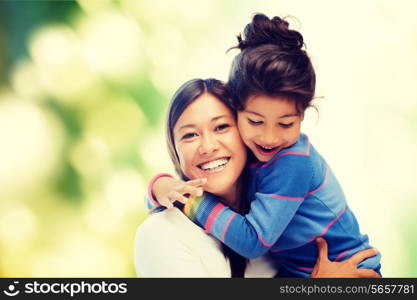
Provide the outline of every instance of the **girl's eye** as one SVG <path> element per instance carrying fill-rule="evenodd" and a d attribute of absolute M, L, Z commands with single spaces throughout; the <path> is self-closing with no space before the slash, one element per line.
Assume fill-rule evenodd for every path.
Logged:
<path fill-rule="evenodd" d="M 186 134 L 181 138 L 184 139 L 190 139 L 198 135 L 195 133 L 188 133 Z"/>
<path fill-rule="evenodd" d="M 249 125 L 250 124 L 255 126 L 262 125 L 263 123 L 263 121 L 255 121 L 248 118 Z"/>
<path fill-rule="evenodd" d="M 222 124 L 216 127 L 215 130 L 216 131 L 221 131 L 225 130 L 225 129 L 230 127 L 230 125 L 226 123 L 224 124 Z"/>
<path fill-rule="evenodd" d="M 287 123 L 279 123 L 279 127 L 280 126 L 283 128 L 291 128 L 294 124 L 294 122 L 289 123 L 285 124 Z"/>

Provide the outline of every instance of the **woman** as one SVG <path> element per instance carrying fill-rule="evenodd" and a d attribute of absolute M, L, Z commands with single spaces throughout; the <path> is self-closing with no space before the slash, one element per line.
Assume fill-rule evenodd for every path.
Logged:
<path fill-rule="evenodd" d="M 235 201 L 245 194 L 246 178 L 245 166 L 247 157 L 247 151 L 240 137 L 236 124 L 235 115 L 229 104 L 229 97 L 225 88 L 220 81 L 212 79 L 207 80 L 195 79 L 184 84 L 174 95 L 169 108 L 167 124 L 167 139 L 170 155 L 178 174 L 184 180 L 206 177 L 205 191 L 222 198 L 224 202 L 237 212 L 243 214 L 248 211 L 248 203 Z M 214 239 L 193 223 L 177 208 L 153 214 L 138 228 L 135 245 L 135 263 L 137 274 L 143 277 L 271 277 L 278 275 L 279 266 L 265 254 L 260 258 L 248 261 Z M 379 277 L 373 270 L 356 269 L 356 264 L 368 256 L 376 255 L 374 250 L 366 250 L 346 261 L 339 263 L 332 263 L 327 260 L 327 253 L 322 252 L 319 261 L 313 272 L 314 277 Z"/>

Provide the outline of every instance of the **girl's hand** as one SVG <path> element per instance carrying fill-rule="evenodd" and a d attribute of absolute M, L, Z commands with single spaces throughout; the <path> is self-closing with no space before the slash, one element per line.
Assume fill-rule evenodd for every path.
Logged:
<path fill-rule="evenodd" d="M 323 277 L 326 278 L 379 278 L 380 276 L 378 273 L 371 269 L 363 269 L 357 268 L 357 265 L 365 259 L 374 256 L 379 252 L 375 249 L 369 249 L 360 251 L 356 253 L 351 257 L 345 261 L 337 262 L 330 261 L 328 258 L 328 249 L 327 242 L 322 238 L 317 238 L 316 240 L 319 251 L 319 255 L 315 266 L 310 277 L 313 278 Z"/>
<path fill-rule="evenodd" d="M 203 190 L 202 186 L 207 182 L 207 178 L 202 178 L 186 181 L 181 180 L 169 177 L 161 177 L 153 184 L 152 189 L 152 193 L 160 205 L 165 207 L 169 209 L 173 207 L 173 202 L 178 201 L 184 204 L 187 202 L 189 196 L 200 196 L 203 194 Z"/>

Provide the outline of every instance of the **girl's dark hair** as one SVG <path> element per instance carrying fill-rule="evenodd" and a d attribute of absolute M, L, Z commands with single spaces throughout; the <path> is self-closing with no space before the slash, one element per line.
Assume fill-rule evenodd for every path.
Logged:
<path fill-rule="evenodd" d="M 227 85 L 233 97 L 233 105 L 236 110 L 243 110 L 249 97 L 256 95 L 281 96 L 290 100 L 295 101 L 298 112 L 303 113 L 309 107 L 315 92 L 315 73 L 309 57 L 303 48 L 304 44 L 302 35 L 297 31 L 289 29 L 289 25 L 287 21 L 276 16 L 270 19 L 263 14 L 256 14 L 250 23 L 245 27 L 243 35 L 237 35 L 238 45 L 231 48 L 237 48 L 242 51 L 234 58 Z"/>
<path fill-rule="evenodd" d="M 206 93 L 213 95 L 228 107 L 233 112 L 235 112 L 231 104 L 229 93 L 225 86 L 221 81 L 214 79 L 192 79 L 183 84 L 175 93 L 171 100 L 168 111 L 166 126 L 166 135 L 169 154 L 178 175 L 184 180 L 189 180 L 183 172 L 182 172 L 178 155 L 175 146 L 173 130 L 178 120 L 189 105 L 202 95 Z M 224 255 L 229 258 L 231 267 L 232 277 L 244 277 L 244 272 L 247 264 L 247 260 L 222 243 L 222 247 Z M 240 199 L 241 203 L 239 213 L 244 214 L 248 210 L 244 196 L 246 193 L 242 190 L 237 194 L 241 195 Z M 245 187 L 247 186 L 247 183 L 242 181 L 247 181 L 246 168 L 242 173 L 239 185 Z"/>

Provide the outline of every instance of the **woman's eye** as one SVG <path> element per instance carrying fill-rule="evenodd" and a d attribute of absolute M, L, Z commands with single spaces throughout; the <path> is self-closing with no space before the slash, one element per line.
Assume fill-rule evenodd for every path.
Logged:
<path fill-rule="evenodd" d="M 249 124 L 257 126 L 258 125 L 260 125 L 264 123 L 261 121 L 256 121 L 249 119 L 248 120 Z"/>
<path fill-rule="evenodd" d="M 183 135 L 182 139 L 190 139 L 198 135 L 195 133 L 186 133 L 188 134 Z"/>
<path fill-rule="evenodd" d="M 279 127 L 280 126 L 283 128 L 291 128 L 294 124 L 294 122 L 290 122 L 292 123 L 279 123 Z"/>
<path fill-rule="evenodd" d="M 220 131 L 225 130 L 225 129 L 230 127 L 230 125 L 225 123 L 226 124 L 222 124 L 216 127 L 215 130 L 216 131 Z"/>

